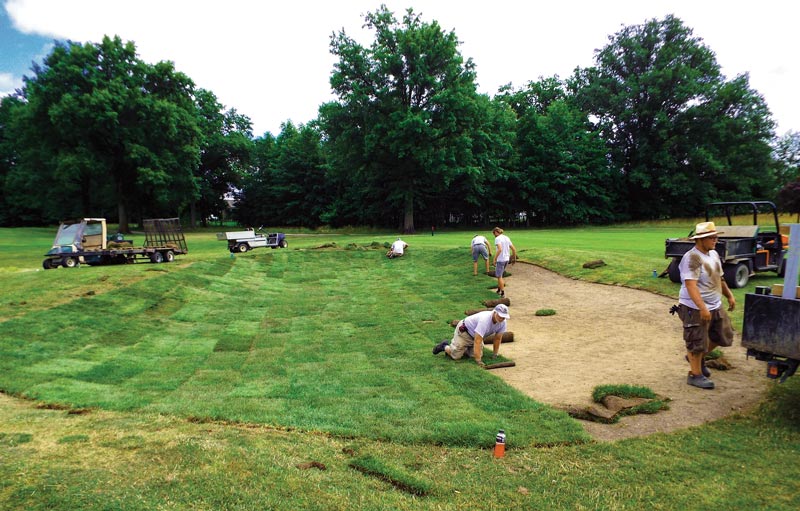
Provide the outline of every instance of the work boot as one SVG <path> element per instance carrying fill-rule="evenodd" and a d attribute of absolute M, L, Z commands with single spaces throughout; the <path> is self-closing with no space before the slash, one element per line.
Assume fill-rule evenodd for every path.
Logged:
<path fill-rule="evenodd" d="M 705 361 L 705 358 L 701 359 L 701 374 L 707 378 L 711 376 L 710 370 L 706 367 Z M 687 362 L 689 362 L 688 355 L 686 355 L 685 358 Z"/>
<path fill-rule="evenodd" d="M 700 388 L 705 389 L 714 389 L 715 386 L 713 382 L 706 377 L 702 375 L 694 375 L 689 373 L 687 380 L 687 384 Z"/>
<path fill-rule="evenodd" d="M 448 340 L 443 340 L 443 341 L 439 343 L 435 346 L 434 347 L 432 351 L 433 354 L 436 355 L 444 351 L 449 342 Z"/>

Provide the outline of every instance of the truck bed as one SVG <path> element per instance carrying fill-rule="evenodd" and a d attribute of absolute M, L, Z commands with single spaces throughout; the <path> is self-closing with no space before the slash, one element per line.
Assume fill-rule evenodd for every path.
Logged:
<path fill-rule="evenodd" d="M 745 294 L 744 318 L 741 344 L 746 348 L 794 359 L 800 359 L 800 300 L 784 299 L 779 296 L 752 294 Z"/>

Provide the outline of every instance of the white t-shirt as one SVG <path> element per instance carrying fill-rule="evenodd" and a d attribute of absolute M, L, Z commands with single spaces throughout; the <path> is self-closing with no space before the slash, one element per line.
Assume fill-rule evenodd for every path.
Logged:
<path fill-rule="evenodd" d="M 471 244 L 473 246 L 477 245 L 481 246 L 484 245 L 488 242 L 487 238 L 481 235 L 477 235 L 472 239 Z"/>
<path fill-rule="evenodd" d="M 685 253 L 679 266 L 682 284 L 679 295 L 679 303 L 694 309 L 699 309 L 691 298 L 685 285 L 685 280 L 696 280 L 698 289 L 709 312 L 722 307 L 722 287 L 723 269 L 718 253 L 714 250 L 710 250 L 708 255 L 704 254 L 694 246 L 692 249 Z"/>
<path fill-rule="evenodd" d="M 463 322 L 467 329 L 467 331 L 473 338 L 477 335 L 481 335 L 482 338 L 485 338 L 492 334 L 503 334 L 506 330 L 506 325 L 507 321 L 503 321 L 499 323 L 493 323 L 493 310 L 479 312 L 464 319 Z"/>
<path fill-rule="evenodd" d="M 502 234 L 495 237 L 495 245 L 499 246 L 498 250 L 499 252 L 496 261 L 501 262 L 508 262 L 510 259 L 512 242 L 508 236 Z"/>
<path fill-rule="evenodd" d="M 392 252 L 395 254 L 402 255 L 404 252 L 404 248 L 406 244 L 401 240 L 397 239 L 392 245 Z"/>

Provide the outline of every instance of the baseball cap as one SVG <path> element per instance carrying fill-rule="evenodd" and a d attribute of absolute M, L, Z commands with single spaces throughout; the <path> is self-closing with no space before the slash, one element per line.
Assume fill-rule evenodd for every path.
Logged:
<path fill-rule="evenodd" d="M 508 319 L 510 318 L 509 311 L 507 306 L 503 304 L 499 304 L 494 307 L 494 312 L 498 314 L 501 317 Z"/>

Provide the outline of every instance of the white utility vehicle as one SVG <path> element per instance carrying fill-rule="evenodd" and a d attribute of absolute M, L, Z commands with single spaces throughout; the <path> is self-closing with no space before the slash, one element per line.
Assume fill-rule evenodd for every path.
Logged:
<path fill-rule="evenodd" d="M 227 241 L 228 247 L 231 253 L 237 252 L 243 253 L 258 247 L 283 248 L 289 247 L 284 233 L 260 233 L 251 228 L 241 231 L 235 231 L 220 233 L 216 234 L 218 241 Z"/>

